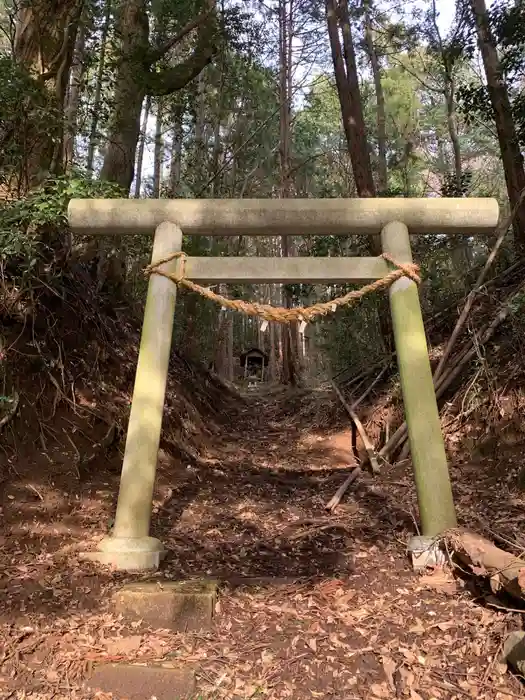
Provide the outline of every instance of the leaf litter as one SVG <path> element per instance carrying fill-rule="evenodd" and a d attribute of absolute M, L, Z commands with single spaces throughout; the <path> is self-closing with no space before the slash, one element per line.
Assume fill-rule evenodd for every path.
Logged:
<path fill-rule="evenodd" d="M 462 580 L 445 571 L 417 577 L 409 567 L 404 544 L 412 533 L 416 501 L 410 473 L 397 468 L 373 483 L 367 476 L 328 519 L 323 505 L 348 472 L 344 467 L 333 468 L 333 456 L 322 441 L 304 442 L 305 416 L 294 417 L 274 399 L 239 409 L 238 422 L 244 429 L 217 436 L 213 457 L 218 468 L 171 464 L 160 476 L 156 498 L 160 504 L 152 532 L 166 543 L 171 554 L 160 573 L 136 576 L 119 573 L 80 560 L 74 555 L 87 539 L 93 547 L 104 534 L 105 517 L 114 501 L 115 480 L 103 474 L 89 489 L 89 501 L 78 500 L 30 535 L 11 514 L 1 532 L 0 609 L 0 698 L 109 699 L 107 694 L 90 695 L 83 684 L 95 664 L 111 661 L 171 661 L 196 668 L 200 696 L 238 700 L 253 697 L 300 699 L 304 698 L 452 700 L 468 697 L 496 700 L 525 696 L 521 683 L 497 664 L 497 651 L 507 631 L 520 626 L 522 615 L 483 607 Z M 180 634 L 126 624 L 111 611 L 111 594 L 124 583 L 153 577 L 175 579 L 196 576 L 216 577 L 221 583 L 219 605 L 212 632 Z M 480 491 L 458 475 L 456 485 L 459 516 L 467 521 L 479 510 Z M 494 522 L 511 524 L 517 506 L 484 499 L 484 519 L 494 507 Z M 50 496 L 39 484 L 42 499 L 30 506 L 37 515 Z M 3 501 L 3 511 L 20 507 L 19 494 Z M 274 435 L 267 437 L 269 419 L 275 421 Z M 66 556 L 56 554 L 71 546 Z"/>

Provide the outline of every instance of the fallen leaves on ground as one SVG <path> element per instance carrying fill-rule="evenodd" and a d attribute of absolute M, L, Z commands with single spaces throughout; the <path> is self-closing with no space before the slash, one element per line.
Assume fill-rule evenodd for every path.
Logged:
<path fill-rule="evenodd" d="M 222 583 L 218 612 L 212 632 L 177 634 L 164 630 L 145 631 L 118 619 L 111 611 L 111 595 L 120 584 L 152 575 L 133 576 L 114 573 L 79 560 L 72 553 L 56 558 L 66 545 L 80 546 L 88 535 L 94 543 L 104 534 L 101 525 L 115 495 L 106 482 L 91 485 L 89 499 L 71 497 L 71 506 L 52 515 L 52 525 L 14 536 L 14 518 L 1 541 L 0 696 L 22 698 L 88 700 L 82 684 L 93 665 L 107 661 L 170 661 L 196 667 L 201 696 L 237 700 L 253 697 L 302 700 L 307 698 L 445 700 L 473 697 L 484 700 L 525 697 L 520 682 L 493 662 L 500 643 L 517 614 L 482 608 L 449 571 L 420 576 L 410 570 L 404 546 L 413 529 L 414 489 L 409 473 L 392 472 L 374 482 L 366 477 L 329 518 L 323 506 L 346 476 L 345 469 L 331 467 L 331 455 L 319 440 L 310 440 L 304 448 L 303 425 L 291 418 L 276 423 L 270 440 L 265 432 L 276 405 L 261 401 L 255 409 L 247 407 L 238 419 L 250 429 L 231 434 L 224 446 L 218 439 L 214 458 L 220 460 L 220 469 L 175 467 L 161 473 L 155 500 L 162 504 L 152 532 L 166 543 L 171 554 L 158 576 L 173 579 L 189 576 L 218 577 Z M 467 517 L 479 505 L 480 494 L 458 483 L 460 516 Z M 44 506 L 40 501 L 31 506 L 36 519 Z M 498 518 L 504 515 L 498 503 Z"/>

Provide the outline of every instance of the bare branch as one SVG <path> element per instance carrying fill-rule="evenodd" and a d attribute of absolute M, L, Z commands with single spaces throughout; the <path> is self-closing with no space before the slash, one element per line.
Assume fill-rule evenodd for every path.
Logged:
<path fill-rule="evenodd" d="M 169 39 L 163 45 L 151 49 L 148 54 L 147 59 L 148 65 L 151 65 L 159 60 L 177 44 L 181 42 L 185 37 L 209 18 L 213 10 L 209 9 L 192 20 L 187 23 L 177 34 Z"/>
<path fill-rule="evenodd" d="M 212 60 L 217 50 L 218 31 L 213 12 L 208 12 L 208 22 L 200 22 L 196 46 L 188 57 L 180 63 L 170 68 L 166 68 L 158 73 L 150 70 L 147 76 L 147 93 L 157 97 L 167 95 L 183 88 L 199 75 L 202 71 Z"/>

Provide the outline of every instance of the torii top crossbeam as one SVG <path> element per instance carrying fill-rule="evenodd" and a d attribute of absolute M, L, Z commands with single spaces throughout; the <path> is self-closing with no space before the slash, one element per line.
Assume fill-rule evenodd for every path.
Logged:
<path fill-rule="evenodd" d="M 319 235 L 378 234 L 385 225 L 393 221 L 403 222 L 412 234 L 454 234 L 473 235 L 492 232 L 498 222 L 499 208 L 496 200 L 488 198 L 433 198 L 303 199 L 73 199 L 70 203 L 68 213 L 70 227 L 75 234 L 152 234 L 162 221 L 171 221 L 177 224 L 186 235 L 213 235 L 222 236 L 253 235 Z"/>

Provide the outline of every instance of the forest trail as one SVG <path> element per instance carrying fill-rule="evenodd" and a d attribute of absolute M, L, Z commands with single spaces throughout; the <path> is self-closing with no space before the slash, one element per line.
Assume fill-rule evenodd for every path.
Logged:
<path fill-rule="evenodd" d="M 394 469 L 375 479 L 365 475 L 332 515 L 323 508 L 345 477 L 351 458 L 350 431 L 314 429 L 290 394 L 251 398 L 238 406 L 228 435 L 217 436 L 208 450 L 207 461 L 195 466 L 162 455 L 152 534 L 164 540 L 170 555 L 155 578 L 175 579 L 202 576 L 220 579 L 221 589 L 212 632 L 177 634 L 160 630 L 144 633 L 119 621 L 110 610 L 110 594 L 125 582 L 153 578 L 112 572 L 80 560 L 75 555 L 87 533 L 95 546 L 114 503 L 118 474 L 97 473 L 81 494 L 62 489 L 63 502 L 58 503 L 53 485 L 25 488 L 26 502 L 21 501 L 24 483 L 12 484 L 4 490 L 0 619 L 0 698 L 110 698 L 87 690 L 84 682 L 93 666 L 104 662 L 171 659 L 197 671 L 197 698 L 254 698 L 363 698 L 457 699 L 471 697 L 501 700 L 525 696 L 524 688 L 495 661 L 505 633 L 517 626 L 518 615 L 489 607 L 483 593 L 454 577 L 418 576 L 412 572 L 404 549 L 409 535 L 414 532 L 415 495 L 410 472 Z M 483 492 L 483 466 L 465 465 L 452 473 L 460 520 L 483 517 L 494 526 L 523 512 L 523 503 L 492 482 L 494 498 Z M 476 491 L 472 493 L 473 468 L 476 472 Z"/>

